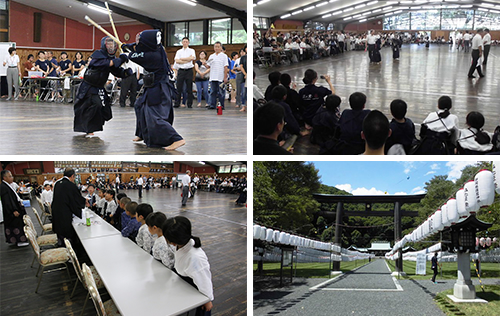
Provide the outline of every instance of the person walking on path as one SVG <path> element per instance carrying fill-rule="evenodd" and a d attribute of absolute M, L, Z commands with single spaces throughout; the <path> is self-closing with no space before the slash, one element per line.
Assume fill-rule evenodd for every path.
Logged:
<path fill-rule="evenodd" d="M 438 257 L 438 252 L 435 252 L 435 253 L 431 260 L 431 269 L 432 269 L 434 273 L 432 278 L 431 281 L 436 284 L 438 283 L 435 280 L 438 273 L 438 260 L 437 255 Z"/>

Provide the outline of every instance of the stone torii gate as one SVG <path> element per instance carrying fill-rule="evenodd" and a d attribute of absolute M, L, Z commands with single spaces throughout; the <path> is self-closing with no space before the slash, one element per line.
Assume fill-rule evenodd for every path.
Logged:
<path fill-rule="evenodd" d="M 313 196 L 319 203 L 337 203 L 337 208 L 336 212 L 324 211 L 318 213 L 325 217 L 333 217 L 335 214 L 335 244 L 341 247 L 341 243 L 343 216 L 376 216 L 380 217 L 384 216 L 394 216 L 394 237 L 395 241 L 402 239 L 401 216 L 417 217 L 418 212 L 412 211 L 402 211 L 401 208 L 404 203 L 419 203 L 427 194 L 412 195 L 351 195 L 313 194 Z M 376 203 L 389 203 L 394 204 L 394 211 L 373 211 L 371 206 Z M 359 204 L 365 204 L 365 211 L 344 211 L 344 203 Z M 396 261 L 396 268 L 398 272 L 403 272 L 402 250 L 400 248 L 399 253 L 399 257 Z M 333 271 L 340 271 L 340 262 L 334 262 L 333 267 Z"/>

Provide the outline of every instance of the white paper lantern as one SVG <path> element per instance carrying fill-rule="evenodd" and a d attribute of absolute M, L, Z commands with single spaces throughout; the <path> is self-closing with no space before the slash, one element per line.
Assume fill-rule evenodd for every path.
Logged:
<path fill-rule="evenodd" d="M 464 185 L 464 187 L 465 205 L 466 209 L 469 214 L 475 214 L 479 208 L 477 201 L 476 195 L 475 182 L 471 180 Z"/>
<path fill-rule="evenodd" d="M 492 241 L 490 237 L 487 237 L 486 240 L 486 244 L 489 248 L 490 245 L 491 247 Z"/>
<path fill-rule="evenodd" d="M 454 225 L 459 219 L 459 214 L 457 208 L 457 203 L 456 199 L 452 198 L 453 199 L 448 200 L 447 205 L 447 215 L 450 221 L 451 225 Z"/>
<path fill-rule="evenodd" d="M 290 235 L 291 234 L 287 233 L 285 235 L 285 244 L 288 245 L 290 244 Z"/>
<path fill-rule="evenodd" d="M 266 227 L 261 226 L 260 229 L 260 234 L 259 239 L 262 240 L 266 240 L 266 235 L 267 231 Z"/>
<path fill-rule="evenodd" d="M 280 244 L 285 244 L 286 233 L 284 232 L 280 232 L 280 236 L 279 241 Z"/>
<path fill-rule="evenodd" d="M 486 241 L 484 237 L 482 237 L 479 239 L 479 243 L 483 248 L 485 245 Z"/>
<path fill-rule="evenodd" d="M 476 237 L 476 247 L 480 246 L 479 245 L 479 239 L 480 238 Z"/>
<path fill-rule="evenodd" d="M 259 239 L 260 237 L 260 225 L 253 225 L 253 238 L 255 239 Z"/>
<path fill-rule="evenodd" d="M 460 218 L 464 218 L 468 217 L 469 214 L 467 210 L 466 211 L 465 200 L 465 195 L 464 188 L 462 188 L 458 190 L 456 194 L 456 200 L 457 210 Z"/>
<path fill-rule="evenodd" d="M 451 226 L 451 223 L 448 217 L 448 213 L 447 204 L 445 203 L 441 208 L 441 213 L 443 226 L 446 228 Z"/>
<path fill-rule="evenodd" d="M 492 172 L 488 170 L 483 169 L 477 173 L 474 179 L 476 190 L 477 199 L 479 208 L 486 207 L 492 204 L 494 200 L 495 192 L 494 176 Z"/>
<path fill-rule="evenodd" d="M 438 231 L 442 231 L 444 227 L 442 223 L 442 213 L 441 209 L 439 209 L 433 214 L 435 215 L 434 220 L 434 225 L 436 230 Z"/>
<path fill-rule="evenodd" d="M 500 194 L 500 161 L 495 161 L 493 162 L 493 166 L 494 180 L 496 193 Z"/>
<path fill-rule="evenodd" d="M 498 241 L 498 240 L 495 236 L 492 241 L 492 244 L 495 245 Z"/>
<path fill-rule="evenodd" d="M 273 239 L 273 229 L 268 228 L 266 231 L 266 240 L 267 242 L 271 242 Z"/>
<path fill-rule="evenodd" d="M 278 230 L 274 230 L 273 233 L 273 242 L 275 243 L 279 243 L 280 239 L 280 231 Z"/>

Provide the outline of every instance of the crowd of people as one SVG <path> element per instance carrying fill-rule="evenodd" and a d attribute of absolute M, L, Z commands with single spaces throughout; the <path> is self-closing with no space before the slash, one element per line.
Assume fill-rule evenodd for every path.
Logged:
<path fill-rule="evenodd" d="M 100 190 L 96 192 L 93 184 L 87 185 L 87 193 L 84 197 L 75 184 L 76 174 L 73 169 L 66 169 L 62 178 L 52 183 L 48 180 L 46 186 L 54 188 L 51 201 L 47 201 L 52 211 L 52 230 L 56 233 L 59 246 L 64 247 L 66 238 L 73 244 L 78 244 L 76 233 L 72 227 L 72 216 L 82 217 L 82 208 L 89 208 L 120 231 L 122 236 L 131 240 L 149 254 L 179 275 L 191 285 L 211 300 L 197 309 L 202 313 L 211 311 L 213 298 L 213 291 L 212 280 L 208 258 L 201 248 L 200 238 L 192 236 L 191 223 L 186 217 L 179 216 L 167 219 L 163 212 L 155 212 L 150 204 L 132 201 L 125 193 L 115 194 L 114 190 Z M 24 246 L 28 245 L 23 229 L 23 217 L 26 211 L 12 185 L 13 177 L 10 171 L 5 170 L 1 172 L 2 182 L 2 209 L 4 214 L 5 232 L 8 243 Z"/>
<path fill-rule="evenodd" d="M 336 93 L 328 75 L 320 76 L 330 86 L 327 88 L 316 84 L 319 79 L 316 71 L 309 69 L 305 71 L 303 81 L 305 86 L 297 92 L 291 82 L 290 75 L 273 71 L 268 76 L 270 83 L 264 94 L 254 84 L 254 154 L 291 154 L 294 150 L 286 141 L 290 138 L 309 137 L 310 142 L 319 146 L 319 153 L 339 155 L 376 154 L 437 154 L 445 155 L 454 154 L 491 154 L 500 152 L 500 125 L 493 133 L 484 131 L 485 118 L 480 112 L 474 111 L 467 113 L 465 128 L 460 128 L 457 115 L 451 114 L 452 106 L 452 99 L 446 95 L 439 98 L 436 111 L 431 112 L 421 124 L 421 128 L 418 134 L 412 120 L 406 116 L 408 104 L 402 99 L 393 100 L 390 105 L 392 119 L 390 123 L 386 115 L 377 110 L 366 109 L 367 97 L 359 91 L 349 95 L 349 108 L 341 109 L 342 100 Z M 281 147 L 286 144 L 287 148 Z"/>

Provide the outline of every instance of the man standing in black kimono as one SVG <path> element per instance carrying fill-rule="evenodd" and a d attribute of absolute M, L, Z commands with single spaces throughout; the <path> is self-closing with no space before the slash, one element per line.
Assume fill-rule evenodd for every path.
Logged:
<path fill-rule="evenodd" d="M 29 245 L 27 242 L 27 238 L 24 233 L 23 226 L 24 226 L 23 217 L 26 213 L 25 209 L 22 203 L 22 201 L 14 190 L 10 185 L 13 181 L 13 177 L 10 171 L 6 170 L 1 170 L 1 177 L 2 181 L 0 185 L 1 200 L 3 213 L 6 242 L 12 244 L 19 246 L 25 246 Z"/>
<path fill-rule="evenodd" d="M 74 182 L 76 177 L 76 172 L 72 169 L 66 169 L 64 173 L 64 177 L 56 182 L 54 186 L 54 191 L 52 207 L 52 215 L 53 231 L 57 234 L 59 246 L 64 246 L 64 237 L 73 241 L 76 234 L 72 225 L 72 215 L 74 214 L 80 218 L 82 215 L 82 210 L 85 206 L 86 199 L 81 194 Z"/>

